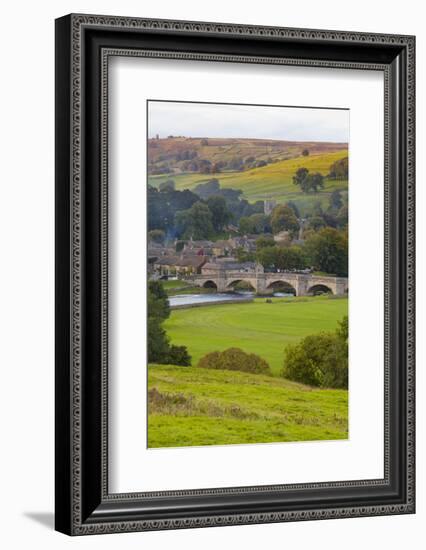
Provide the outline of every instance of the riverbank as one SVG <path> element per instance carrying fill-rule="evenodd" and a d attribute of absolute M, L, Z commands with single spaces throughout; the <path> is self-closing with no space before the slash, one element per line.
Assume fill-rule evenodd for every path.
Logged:
<path fill-rule="evenodd" d="M 186 303 L 179 304 L 178 301 L 181 296 L 177 294 L 177 296 L 169 298 L 170 308 L 171 310 L 186 309 L 224 305 L 227 305 L 253 302 L 254 298 L 254 294 L 249 297 L 238 296 L 234 296 L 227 298 L 219 299 L 216 294 L 212 296 L 212 300 L 209 301 L 207 297 L 203 295 L 199 302 L 195 301 L 188 303 L 187 300 L 187 296 L 182 296 L 183 300 Z M 196 299 L 196 295 L 191 297 Z"/>

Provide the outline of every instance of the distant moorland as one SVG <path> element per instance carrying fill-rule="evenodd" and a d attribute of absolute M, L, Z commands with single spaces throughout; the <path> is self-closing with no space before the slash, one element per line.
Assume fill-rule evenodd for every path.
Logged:
<path fill-rule="evenodd" d="M 327 176 L 331 165 L 335 162 L 348 156 L 348 145 L 344 143 L 314 142 L 296 142 L 273 140 L 245 139 L 202 139 L 174 137 L 170 138 L 148 140 L 148 183 L 155 187 L 172 178 L 178 190 L 195 188 L 198 184 L 206 182 L 213 177 L 218 179 L 222 188 L 241 189 L 244 197 L 251 202 L 267 199 L 275 199 L 279 204 L 292 200 L 302 209 L 311 207 L 313 202 L 327 203 L 332 192 L 338 189 L 343 195 L 347 194 L 348 179 L 334 179 L 326 178 L 324 188 L 314 195 L 306 195 L 294 186 L 292 179 L 298 168 L 305 167 L 311 171 Z"/>

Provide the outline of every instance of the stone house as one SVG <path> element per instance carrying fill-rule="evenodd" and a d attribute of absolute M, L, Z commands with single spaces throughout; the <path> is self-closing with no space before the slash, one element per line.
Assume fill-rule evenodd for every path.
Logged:
<path fill-rule="evenodd" d="M 217 276 L 221 273 L 228 271 L 250 272 L 254 272 L 256 270 L 256 266 L 255 262 L 239 262 L 234 258 L 229 258 L 206 263 L 202 266 L 201 271 L 202 275 L 212 276 Z"/>
<path fill-rule="evenodd" d="M 161 277 L 178 276 L 188 276 L 198 274 L 200 274 L 202 266 L 207 262 L 207 257 L 202 255 L 183 255 L 179 256 L 165 256 L 157 259 L 153 264 L 153 271 Z"/>
<path fill-rule="evenodd" d="M 218 256 L 226 256 L 230 255 L 230 254 L 234 248 L 230 239 L 227 240 L 219 240 L 215 242 L 212 243 L 212 247 L 213 255 Z"/>

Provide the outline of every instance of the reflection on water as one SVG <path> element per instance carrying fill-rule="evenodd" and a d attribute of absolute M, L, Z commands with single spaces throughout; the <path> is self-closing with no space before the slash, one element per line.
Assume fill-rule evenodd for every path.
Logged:
<path fill-rule="evenodd" d="M 205 304 L 217 302 L 231 301 L 241 301 L 242 298 L 254 298 L 255 294 L 249 291 L 240 291 L 242 292 L 228 293 L 195 294 L 185 294 L 169 297 L 169 302 L 171 307 L 198 304 Z M 292 297 L 294 294 L 281 292 L 277 292 L 267 298 L 282 297 Z"/>

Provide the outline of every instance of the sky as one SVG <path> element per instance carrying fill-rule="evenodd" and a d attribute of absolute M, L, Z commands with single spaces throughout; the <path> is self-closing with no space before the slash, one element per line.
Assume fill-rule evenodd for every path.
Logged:
<path fill-rule="evenodd" d="M 148 137 L 154 137 L 158 134 L 161 139 L 169 135 L 191 137 L 276 139 L 280 140 L 303 141 L 349 142 L 349 110 L 289 107 L 280 107 L 202 103 L 193 103 L 148 101 Z"/>

